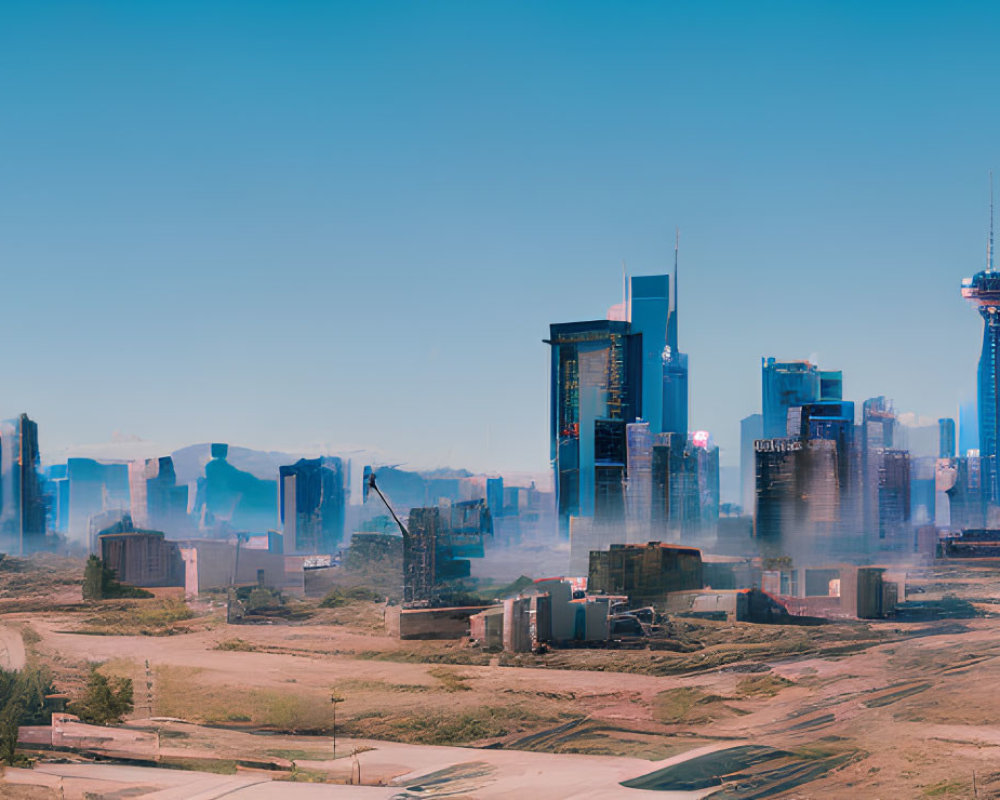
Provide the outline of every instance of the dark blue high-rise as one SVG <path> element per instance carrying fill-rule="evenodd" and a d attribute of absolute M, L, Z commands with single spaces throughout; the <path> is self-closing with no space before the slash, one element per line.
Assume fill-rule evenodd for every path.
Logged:
<path fill-rule="evenodd" d="M 979 447 L 987 502 L 996 503 L 1000 497 L 1000 476 L 997 469 L 998 435 L 1000 428 L 1000 354 L 1000 273 L 992 270 L 992 259 L 988 257 L 988 268 L 962 281 L 962 296 L 975 304 L 984 321 L 983 342 L 978 368 L 978 403 Z"/>

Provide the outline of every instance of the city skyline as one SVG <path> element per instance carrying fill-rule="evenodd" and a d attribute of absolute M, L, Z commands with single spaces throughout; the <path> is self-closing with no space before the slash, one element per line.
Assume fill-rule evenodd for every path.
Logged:
<path fill-rule="evenodd" d="M 711 430 L 726 466 L 739 463 L 739 419 L 760 410 L 759 358 L 807 359 L 844 372 L 844 398 L 891 397 L 897 409 L 935 421 L 974 396 L 980 322 L 955 292 L 956 282 L 985 266 L 989 168 L 998 164 L 989 56 L 997 9 L 922 7 L 903 19 L 881 7 L 667 9 L 641 4 L 611 14 L 598 5 L 511 10 L 489 5 L 444 14 L 426 6 L 399 10 L 390 18 L 363 7 L 333 11 L 171 4 L 169 12 L 104 2 L 100 14 L 47 15 L 40 6 L 8 5 L 2 30 L 0 93 L 19 114 L 0 127 L 6 191 L 0 202 L 0 259 L 8 266 L 6 326 L 22 338 L 6 355 L 4 418 L 26 411 L 39 423 L 43 459 L 87 453 L 118 431 L 164 453 L 193 442 L 218 441 L 316 456 L 364 447 L 413 466 L 548 472 L 548 354 L 541 341 L 551 321 L 602 318 L 620 292 L 622 258 L 630 275 L 666 274 L 673 264 L 674 227 L 681 228 L 682 348 L 690 357 L 690 428 Z"/>

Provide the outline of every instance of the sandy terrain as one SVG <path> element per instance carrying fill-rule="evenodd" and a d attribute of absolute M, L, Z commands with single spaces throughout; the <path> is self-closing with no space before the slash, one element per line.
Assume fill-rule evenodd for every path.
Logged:
<path fill-rule="evenodd" d="M 364 781 L 403 784 L 439 770 L 438 789 L 471 797 L 500 797 L 535 786 L 538 797 L 584 797 L 588 788 L 603 787 L 601 796 L 640 797 L 648 792 L 619 785 L 701 752 L 744 746 L 775 748 L 771 761 L 754 768 L 759 790 L 727 788 L 724 797 L 1000 797 L 1000 694 L 988 688 L 1000 681 L 1000 617 L 991 616 L 1000 599 L 1000 565 L 943 566 L 912 577 L 914 608 L 894 621 L 813 628 L 691 623 L 684 643 L 702 642 L 691 654 L 649 651 L 564 651 L 520 659 L 531 666 L 500 666 L 511 661 L 460 643 L 414 643 L 391 640 L 378 629 L 379 608 L 371 603 L 324 613 L 301 625 L 225 626 L 217 610 L 173 627 L 174 635 L 93 635 L 87 612 L 13 613 L 0 618 L 0 642 L 10 642 L 26 623 L 35 632 L 28 649 L 53 669 L 59 688 L 72 689 L 87 662 L 103 662 L 105 672 L 132 676 L 137 691 L 133 725 L 160 730 L 162 753 L 178 759 L 266 762 L 333 780 L 348 778 L 354 748 Z M 332 761 L 332 688 L 344 699 L 337 705 L 338 760 Z M 472 744 L 492 750 L 426 746 L 432 744 Z M 149 716 L 179 718 L 187 722 L 148 721 Z M 273 732 L 265 737 L 248 732 L 261 727 Z"/>

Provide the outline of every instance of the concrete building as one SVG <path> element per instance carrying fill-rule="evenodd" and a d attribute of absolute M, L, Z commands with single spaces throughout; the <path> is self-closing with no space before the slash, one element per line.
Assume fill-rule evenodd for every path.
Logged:
<path fill-rule="evenodd" d="M 793 615 L 832 618 L 876 619 L 893 614 L 898 603 L 905 601 L 906 572 L 889 572 L 882 567 L 860 567 L 853 565 L 830 565 L 771 571 L 765 571 L 762 575 L 761 588 L 776 599 Z"/>
<path fill-rule="evenodd" d="M 606 643 L 610 637 L 609 598 L 574 599 L 571 583 L 559 579 L 539 580 L 515 597 L 505 599 L 501 605 L 482 610 L 470 619 L 471 637 L 487 648 L 501 648 L 508 652 L 529 652 L 541 645 L 561 646 Z"/>
<path fill-rule="evenodd" d="M 475 606 L 432 608 L 403 608 L 399 606 L 387 606 L 385 612 L 385 621 L 387 633 L 391 636 L 406 640 L 437 640 L 460 639 L 470 636 L 470 619 L 492 607 Z"/>
<path fill-rule="evenodd" d="M 961 559 L 974 558 L 1000 558 L 1000 530 L 994 529 L 966 529 L 955 535 L 950 535 L 941 540 L 938 555 L 943 558 Z"/>
<path fill-rule="evenodd" d="M 279 589 L 301 586 L 301 578 L 286 575 L 285 557 L 278 553 L 239 547 L 228 541 L 203 539 L 178 542 L 185 570 L 184 577 L 185 595 L 194 596 L 205 591 L 223 589 L 233 584 L 246 586 L 257 584 L 262 577 L 265 586 Z"/>
<path fill-rule="evenodd" d="M 117 580 L 129 585 L 146 588 L 185 585 L 185 567 L 177 542 L 166 540 L 162 532 L 133 530 L 115 533 L 105 533 L 98 536 L 101 558 L 106 566 L 115 571 Z"/>
<path fill-rule="evenodd" d="M 652 542 L 645 545 L 611 545 L 607 551 L 591 552 L 587 586 L 591 594 L 627 595 L 634 605 L 646 605 L 661 601 L 667 592 L 703 588 L 703 578 L 701 552 L 694 548 Z"/>

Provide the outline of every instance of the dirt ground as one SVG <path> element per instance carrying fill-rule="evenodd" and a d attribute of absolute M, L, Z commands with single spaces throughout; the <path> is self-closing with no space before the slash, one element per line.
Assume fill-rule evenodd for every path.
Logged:
<path fill-rule="evenodd" d="M 10 603 L 0 620 L 1 631 L 22 633 L 29 661 L 51 668 L 58 689 L 76 692 L 89 662 L 103 662 L 102 671 L 132 677 L 135 687 L 134 725 L 158 728 L 164 743 L 193 759 L 272 761 L 329 775 L 334 710 L 343 747 L 378 747 L 378 740 L 425 745 L 459 745 L 644 759 L 651 764 L 699 748 L 752 744 L 781 750 L 809 780 L 772 794 L 720 793 L 720 797 L 928 797 L 1000 797 L 1000 693 L 989 690 L 1000 676 L 1000 563 L 961 563 L 910 571 L 910 603 L 897 620 L 791 628 L 675 619 L 669 623 L 678 650 L 566 650 L 518 658 L 483 652 L 466 642 L 399 642 L 382 633 L 380 605 L 364 602 L 333 610 L 309 608 L 309 616 L 297 624 L 227 625 L 219 602 L 194 604 L 188 620 L 161 599 L 84 605 L 61 583 L 57 607 L 45 612 L 29 597 L 25 609 Z"/>

